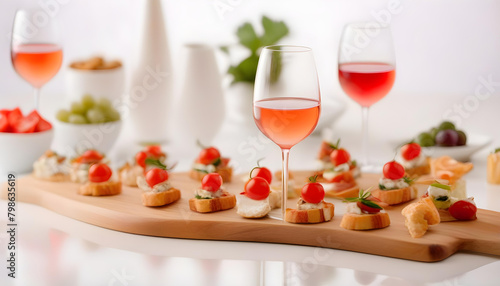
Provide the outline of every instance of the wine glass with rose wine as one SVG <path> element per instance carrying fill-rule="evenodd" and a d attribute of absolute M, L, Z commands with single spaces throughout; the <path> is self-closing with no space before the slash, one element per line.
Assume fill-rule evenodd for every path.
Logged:
<path fill-rule="evenodd" d="M 282 151 L 282 219 L 285 220 L 285 214 L 288 189 L 288 168 L 289 152 L 292 147 L 310 135 L 317 125 L 320 113 L 320 92 L 316 68 L 311 48 L 296 46 L 269 46 L 262 49 L 258 65 L 254 89 L 253 105 L 255 122 L 260 131 L 280 147 Z"/>
<path fill-rule="evenodd" d="M 23 9 L 17 11 L 15 16 L 12 35 L 11 50 L 11 58 L 13 66 L 16 71 L 20 76 L 34 87 L 35 110 L 39 108 L 39 98 L 40 88 L 54 77 L 58 72 L 61 66 L 63 57 L 62 48 L 59 41 L 55 19 L 49 16 L 41 10 L 35 10 Z"/>
<path fill-rule="evenodd" d="M 395 59 L 392 36 L 389 26 L 383 26 L 379 23 L 375 22 L 347 24 L 344 28 L 340 42 L 338 64 L 339 78 L 340 84 L 345 93 L 355 101 L 362 106 L 362 148 L 363 152 L 362 163 L 362 169 L 365 171 L 375 171 L 373 166 L 369 163 L 369 144 L 368 121 L 369 107 L 376 103 L 387 95 L 393 86 L 395 79 Z"/>

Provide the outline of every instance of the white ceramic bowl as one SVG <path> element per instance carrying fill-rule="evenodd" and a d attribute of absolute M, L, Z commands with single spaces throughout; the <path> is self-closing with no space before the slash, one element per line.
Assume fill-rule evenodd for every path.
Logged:
<path fill-rule="evenodd" d="M 61 154 L 71 157 L 81 153 L 86 150 L 91 149 L 95 149 L 106 154 L 112 147 L 119 136 L 122 125 L 122 120 L 111 122 L 95 124 L 74 124 L 62 122 L 58 120 L 54 121 L 55 134 L 52 149 Z"/>
<path fill-rule="evenodd" d="M 464 162 L 469 161 L 473 154 L 489 144 L 492 140 L 491 138 L 483 135 L 473 134 L 467 134 L 467 145 L 463 146 L 445 147 L 440 147 L 436 146 L 430 147 L 423 147 L 424 153 L 432 157 L 449 156 L 456 160 Z"/>
<path fill-rule="evenodd" d="M 68 67 L 66 73 L 66 83 L 69 101 L 79 101 L 84 94 L 89 94 L 97 98 L 105 97 L 111 101 L 119 99 L 123 96 L 125 88 L 125 75 L 123 66 L 114 69 L 92 70 L 85 70 Z"/>
<path fill-rule="evenodd" d="M 51 143 L 54 136 L 53 128 L 49 130 L 41 132 L 24 134 L 14 133 L 0 133 L 0 171 L 3 173 L 10 172 L 23 173 L 31 171 L 33 164 L 46 150 L 50 149 Z"/>

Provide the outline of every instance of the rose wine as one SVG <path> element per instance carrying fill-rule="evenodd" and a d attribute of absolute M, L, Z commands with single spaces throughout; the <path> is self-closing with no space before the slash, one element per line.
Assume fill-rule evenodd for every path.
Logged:
<path fill-rule="evenodd" d="M 52 44 L 24 44 L 13 47 L 12 52 L 12 62 L 14 67 L 18 74 L 36 88 L 39 88 L 49 81 L 53 77 L 56 75 L 59 70 L 62 63 L 62 50 L 60 46 Z"/>
<path fill-rule="evenodd" d="M 303 98 L 291 98 L 283 97 L 281 98 L 274 98 L 266 99 L 255 102 L 254 107 L 254 117 L 257 125 L 262 132 L 269 138 L 283 149 L 289 149 L 299 142 L 307 137 L 313 131 L 317 124 L 320 112 L 320 104 L 318 100 L 307 99 Z"/>
<path fill-rule="evenodd" d="M 339 81 L 344 91 L 354 100 L 364 107 L 369 107 L 387 95 L 387 94 L 391 89 L 395 80 L 395 68 L 393 65 L 382 63 L 367 63 L 360 62 L 356 63 L 345 63 L 339 65 Z"/>

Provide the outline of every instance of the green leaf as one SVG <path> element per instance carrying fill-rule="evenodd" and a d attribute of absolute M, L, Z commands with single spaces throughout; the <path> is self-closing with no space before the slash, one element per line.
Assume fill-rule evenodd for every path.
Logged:
<path fill-rule="evenodd" d="M 212 165 L 216 166 L 220 165 L 222 161 L 220 157 L 216 159 L 212 162 Z"/>
<path fill-rule="evenodd" d="M 262 45 L 261 41 L 255 32 L 254 28 L 253 27 L 250 23 L 244 23 L 243 25 L 239 27 L 236 33 L 240 43 L 241 44 L 251 50 L 252 54 L 256 54 L 257 51 Z"/>
<path fill-rule="evenodd" d="M 379 185 L 379 189 L 382 190 L 387 190 L 387 189 L 384 185 L 380 184 Z"/>
<path fill-rule="evenodd" d="M 220 49 L 221 51 L 228 55 L 229 55 L 229 47 L 227 46 L 221 46 Z"/>
<path fill-rule="evenodd" d="M 429 186 L 431 186 L 447 190 L 451 190 L 451 187 L 447 185 L 442 184 L 438 182 L 432 184 Z"/>
<path fill-rule="evenodd" d="M 500 148 L 496 148 L 494 152 L 495 153 L 496 153 L 500 152 Z"/>
<path fill-rule="evenodd" d="M 208 174 L 208 171 L 200 169 L 196 169 L 196 168 L 193 170 L 203 173 Z"/>
<path fill-rule="evenodd" d="M 437 201 L 447 201 L 448 200 L 448 196 L 442 196 L 435 199 Z"/>
<path fill-rule="evenodd" d="M 344 202 L 356 202 L 360 199 L 356 197 L 354 198 L 346 198 L 345 197 Z"/>
<path fill-rule="evenodd" d="M 403 177 L 404 182 L 410 185 L 413 184 L 413 183 L 416 179 L 417 178 L 413 179 L 409 179 L 411 178 L 404 176 L 406 177 Z"/>
<path fill-rule="evenodd" d="M 195 198 L 198 199 L 212 199 L 207 197 L 202 197 L 198 195 L 195 195 Z"/>
<path fill-rule="evenodd" d="M 377 204 L 371 201 L 362 199 L 361 201 L 360 199 L 361 203 L 362 203 L 367 206 L 373 208 L 378 209 L 382 209 L 382 207 L 381 207 Z"/>
<path fill-rule="evenodd" d="M 152 165 L 164 170 L 167 170 L 167 166 L 163 164 L 160 160 L 156 159 L 146 158 L 145 163 L 147 165 Z"/>
<path fill-rule="evenodd" d="M 241 62 L 238 66 L 231 66 L 228 71 L 229 74 L 233 75 L 233 79 L 232 84 L 239 82 L 248 82 L 252 84 L 254 83 L 258 64 L 259 57 L 254 54 L 252 54 Z"/>
<path fill-rule="evenodd" d="M 356 160 L 352 160 L 351 163 L 353 167 L 357 167 L 357 161 Z"/>
<path fill-rule="evenodd" d="M 283 21 L 274 21 L 264 15 L 262 18 L 262 24 L 264 29 L 264 33 L 261 37 L 260 40 L 262 46 L 267 46 L 275 44 L 289 33 L 289 29 Z"/>

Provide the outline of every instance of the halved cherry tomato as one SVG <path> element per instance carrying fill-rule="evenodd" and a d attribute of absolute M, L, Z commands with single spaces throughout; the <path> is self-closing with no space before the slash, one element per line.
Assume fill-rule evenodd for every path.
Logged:
<path fill-rule="evenodd" d="M 153 168 L 146 173 L 145 177 L 146 181 L 151 188 L 155 187 L 154 186 L 167 180 L 169 176 L 167 171 L 159 168 Z"/>
<path fill-rule="evenodd" d="M 80 163 L 95 163 L 101 161 L 104 157 L 102 154 L 95 150 L 88 150 L 86 151 L 76 160 Z"/>
<path fill-rule="evenodd" d="M 144 168 L 146 167 L 145 161 L 147 157 L 148 157 L 146 152 L 142 151 L 141 151 L 137 153 L 135 157 L 136 161 L 136 163 L 140 166 Z"/>
<path fill-rule="evenodd" d="M 323 186 L 319 183 L 315 182 L 312 182 L 305 185 L 304 185 L 301 191 L 301 195 L 302 199 L 308 203 L 312 203 L 315 204 L 319 203 L 324 199 L 325 193 Z"/>
<path fill-rule="evenodd" d="M 149 145 L 151 146 L 147 146 L 144 151 L 152 156 L 156 158 L 158 158 L 165 155 L 164 154 L 162 151 L 160 146 L 156 145 Z"/>
<path fill-rule="evenodd" d="M 421 147 L 419 144 L 415 143 L 411 143 L 404 145 L 401 149 L 401 156 L 406 160 L 412 160 L 416 158 L 420 155 L 421 151 Z"/>
<path fill-rule="evenodd" d="M 8 121 L 10 126 L 16 126 L 23 117 L 21 110 L 18 108 L 16 108 L 8 112 Z"/>
<path fill-rule="evenodd" d="M 338 166 L 345 163 L 348 163 L 350 159 L 350 155 L 345 149 L 341 148 L 339 149 L 333 150 L 330 155 L 330 159 L 331 163 L 335 166 Z"/>
<path fill-rule="evenodd" d="M 260 177 L 265 179 L 268 183 L 269 184 L 271 184 L 273 176 L 271 172 L 268 168 L 264 167 L 258 167 L 253 169 L 250 175 L 250 177 Z"/>
<path fill-rule="evenodd" d="M 380 212 L 380 209 L 373 208 L 366 205 L 359 201 L 358 200 L 357 205 L 361 210 L 362 212 L 370 214 L 375 214 Z"/>
<path fill-rule="evenodd" d="M 88 178 L 89 176 L 89 181 L 97 183 L 108 181 L 111 177 L 112 175 L 112 171 L 108 165 L 102 163 L 98 163 L 93 165 L 89 168 L 89 173 Z"/>
<path fill-rule="evenodd" d="M 217 149 L 213 147 L 208 147 L 210 148 L 203 149 L 200 153 L 198 158 L 198 162 L 205 165 L 209 165 L 214 163 L 215 162 L 221 157 L 220 153 Z"/>
<path fill-rule="evenodd" d="M 0 114 L 0 132 L 7 132 L 9 128 L 9 126 L 8 121 L 6 116 L 2 114 Z"/>
<path fill-rule="evenodd" d="M 471 220 L 476 219 L 476 217 L 477 207 L 471 202 L 467 200 L 460 200 L 451 205 L 448 210 L 449 210 L 450 215 L 459 220 Z"/>
<path fill-rule="evenodd" d="M 384 177 L 392 180 L 396 180 L 400 179 L 404 177 L 405 171 L 404 167 L 400 164 L 394 161 L 393 161 L 386 163 L 383 168 L 383 171 Z"/>
<path fill-rule="evenodd" d="M 242 193 L 251 199 L 256 200 L 262 200 L 268 197 L 270 192 L 270 188 L 269 184 L 266 180 L 266 179 L 259 177 L 254 177 L 249 180 L 245 185 L 244 190 L 246 190 Z"/>
<path fill-rule="evenodd" d="M 216 192 L 219 190 L 223 183 L 221 175 L 217 173 L 209 173 L 203 177 L 201 184 L 202 189 L 205 190 L 212 192 Z"/>

